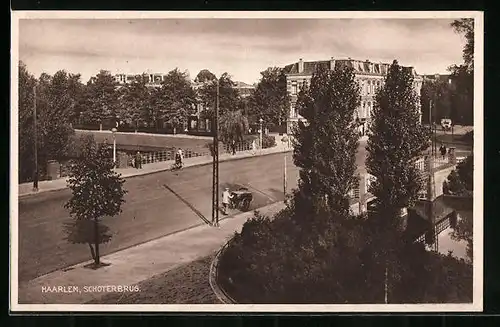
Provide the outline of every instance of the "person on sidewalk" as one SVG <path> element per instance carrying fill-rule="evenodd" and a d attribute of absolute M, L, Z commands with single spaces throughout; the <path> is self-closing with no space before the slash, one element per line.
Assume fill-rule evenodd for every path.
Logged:
<path fill-rule="evenodd" d="M 138 151 L 137 151 L 135 160 L 136 162 L 136 168 L 138 169 L 142 169 L 142 157 L 140 152 Z"/>
<path fill-rule="evenodd" d="M 447 153 L 447 149 L 446 149 L 445 145 L 441 145 L 440 149 L 440 153 L 441 153 L 443 159 L 445 159 L 446 153 Z"/>
<path fill-rule="evenodd" d="M 235 155 L 236 153 L 236 141 L 234 140 L 232 140 L 231 145 L 232 150 L 232 154 Z"/>
<path fill-rule="evenodd" d="M 230 195 L 229 189 L 230 188 L 226 187 L 222 194 L 222 204 L 223 214 L 225 215 L 229 214 L 227 212 L 229 205 L 230 201 L 232 198 L 233 197 L 231 193 Z"/>
<path fill-rule="evenodd" d="M 252 142 L 251 147 L 252 147 L 251 151 L 252 149 L 252 155 L 256 155 L 257 147 L 256 141 L 255 138 Z"/>
<path fill-rule="evenodd" d="M 183 156 L 182 149 L 178 149 L 175 156 L 175 161 L 177 169 L 181 169 L 183 165 Z"/>

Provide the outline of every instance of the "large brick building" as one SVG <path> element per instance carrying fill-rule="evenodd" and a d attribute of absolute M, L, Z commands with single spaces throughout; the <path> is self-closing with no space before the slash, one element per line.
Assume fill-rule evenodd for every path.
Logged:
<path fill-rule="evenodd" d="M 297 95 L 303 85 L 309 85 L 313 74 L 317 68 L 333 70 L 341 65 L 351 67 L 355 70 L 355 78 L 359 83 L 361 90 L 361 101 L 360 105 L 357 109 L 353 118 L 359 120 L 359 128 L 360 136 L 365 136 L 367 132 L 373 109 L 376 90 L 383 85 L 384 79 L 390 66 L 388 63 L 380 63 L 351 59 L 337 59 L 331 58 L 330 60 L 306 62 L 301 59 L 297 62 L 283 67 L 287 78 L 287 90 L 291 96 L 290 111 L 287 123 L 287 132 L 290 133 L 293 127 L 299 120 L 306 121 L 297 111 L 296 108 Z M 414 67 L 405 67 L 411 70 L 414 76 L 414 86 L 418 96 L 420 94 L 423 78 L 415 73 Z"/>

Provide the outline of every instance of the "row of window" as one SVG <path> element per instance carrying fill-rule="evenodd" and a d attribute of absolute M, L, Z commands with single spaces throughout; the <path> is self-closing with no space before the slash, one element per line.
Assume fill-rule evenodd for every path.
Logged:
<path fill-rule="evenodd" d="M 361 82 L 361 95 L 374 95 L 379 88 L 383 86 L 383 80 L 366 80 Z M 304 80 L 300 81 L 292 81 L 291 86 L 291 95 L 297 95 L 302 87 L 308 86 L 308 80 Z M 419 91 L 420 83 L 415 81 L 414 85 L 417 91 Z"/>
<path fill-rule="evenodd" d="M 383 82 L 380 80 L 369 80 L 367 81 L 362 81 L 361 84 L 361 91 L 362 95 L 370 95 L 375 94 L 376 91 L 381 87 Z"/>

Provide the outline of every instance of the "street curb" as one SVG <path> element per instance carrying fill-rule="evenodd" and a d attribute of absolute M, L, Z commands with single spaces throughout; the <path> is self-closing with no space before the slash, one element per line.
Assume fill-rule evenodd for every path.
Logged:
<path fill-rule="evenodd" d="M 220 302 L 224 304 L 236 304 L 237 302 L 231 297 L 227 294 L 223 288 L 219 286 L 217 281 L 218 273 L 218 265 L 223 254 L 226 249 L 230 244 L 233 238 L 229 239 L 223 246 L 216 254 L 210 265 L 209 278 L 209 283 L 212 290 L 215 295 Z"/>
<path fill-rule="evenodd" d="M 244 157 L 235 157 L 237 158 L 230 157 L 219 161 L 219 162 L 234 161 L 252 158 L 257 157 L 262 157 L 282 153 L 286 153 L 294 151 L 290 149 L 285 151 L 279 151 L 275 152 L 256 155 L 251 155 Z M 34 196 L 45 193 L 53 192 L 68 189 L 67 185 L 66 183 L 64 187 L 44 190 L 34 193 L 29 193 L 18 195 L 18 199 L 21 199 Z M 159 173 L 172 170 L 170 166 L 163 168 L 159 168 L 158 170 L 152 171 L 139 172 L 136 174 L 128 176 L 123 176 L 124 179 L 132 178 L 137 177 L 144 176 L 152 174 Z M 207 165 L 212 164 L 212 162 L 204 162 L 200 163 L 196 163 L 185 167 L 182 169 L 186 169 L 192 167 L 206 166 Z"/>

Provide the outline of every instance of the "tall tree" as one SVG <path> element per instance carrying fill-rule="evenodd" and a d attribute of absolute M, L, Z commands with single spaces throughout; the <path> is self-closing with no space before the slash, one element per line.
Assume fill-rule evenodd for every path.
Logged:
<path fill-rule="evenodd" d="M 231 77 L 228 73 L 224 73 L 218 80 L 219 86 L 219 115 L 222 116 L 225 112 L 238 110 L 241 105 L 241 99 L 238 91 L 235 87 L 236 83 L 232 81 Z M 213 117 L 217 99 L 217 80 L 213 80 L 206 83 L 199 89 L 199 94 L 205 108 L 208 108 L 205 113 L 206 117 L 209 118 Z"/>
<path fill-rule="evenodd" d="M 64 206 L 69 209 L 71 217 L 75 219 L 74 224 L 67 226 L 68 240 L 74 243 L 88 243 L 95 266 L 100 266 L 99 244 L 109 241 L 111 237 L 107 233 L 107 228 L 100 227 L 100 219 L 105 216 L 113 217 L 120 213 L 126 191 L 123 187 L 125 180 L 114 169 L 114 163 L 112 159 L 111 148 L 105 143 L 98 145 L 90 134 L 81 137 L 81 152 L 79 158 L 72 164 L 69 175 L 68 186 L 72 192 L 72 196 Z"/>
<path fill-rule="evenodd" d="M 251 115 L 263 119 L 264 124 L 267 126 L 273 126 L 280 125 L 287 120 L 290 102 L 290 97 L 287 90 L 286 76 L 281 68 L 274 67 L 270 67 L 261 73 L 261 78 L 254 91 L 251 97 Z"/>
<path fill-rule="evenodd" d="M 420 99 L 422 111 L 422 122 L 427 123 L 429 122 L 429 114 L 432 113 L 433 119 L 433 122 L 439 123 L 442 118 L 452 118 L 452 105 L 451 101 L 452 95 L 452 90 L 448 81 L 438 77 L 437 79 L 424 81 L 421 90 Z M 432 112 L 429 109 L 432 100 Z"/>
<path fill-rule="evenodd" d="M 70 124 L 70 119 L 73 114 L 78 95 L 79 75 L 68 74 L 64 71 L 59 71 L 53 76 L 43 73 L 37 81 L 27 70 L 25 65 L 20 61 L 19 68 L 19 148 L 20 166 L 19 181 L 29 181 L 33 177 L 34 161 L 34 122 L 33 118 L 35 94 L 34 89 L 36 84 L 37 130 L 37 154 L 40 173 L 44 173 L 48 160 L 64 160 L 70 153 L 74 131 Z"/>
<path fill-rule="evenodd" d="M 298 190 L 295 195 L 295 207 L 301 211 L 300 215 L 313 215 L 318 209 L 317 205 L 326 202 L 329 210 L 341 216 L 349 216 L 349 192 L 357 185 L 355 157 L 358 145 L 358 136 L 353 116 L 360 102 L 359 86 L 354 79 L 354 73 L 352 69 L 347 67 L 342 67 L 333 71 L 325 70 L 318 70 L 312 76 L 310 89 L 306 88 L 301 91 L 298 98 L 297 107 L 303 117 L 307 119 L 307 125 L 300 122 L 295 133 L 296 142 L 293 156 L 295 164 L 300 168 L 300 178 Z"/>
<path fill-rule="evenodd" d="M 249 129 L 248 119 L 242 114 L 241 109 L 236 111 L 231 111 L 225 112 L 223 116 L 220 119 L 219 125 L 220 131 L 220 135 L 222 142 L 230 146 L 234 155 L 236 152 L 236 143 L 244 141 L 244 135 L 246 135 Z"/>
<path fill-rule="evenodd" d="M 190 114 L 194 113 L 194 105 L 196 101 L 196 95 L 190 83 L 188 74 L 177 69 L 176 69 L 169 72 L 162 84 L 159 95 L 160 99 L 159 115 L 162 120 L 175 127 L 180 127 L 186 125 Z"/>
<path fill-rule="evenodd" d="M 37 82 L 35 77 L 29 73 L 24 63 L 19 61 L 19 89 L 18 93 L 19 117 L 18 125 L 19 145 L 19 182 L 29 181 L 33 178 L 34 161 L 33 154 L 34 156 L 33 122 L 34 88 Z"/>
<path fill-rule="evenodd" d="M 88 80 L 85 97 L 86 97 L 85 102 L 86 108 L 82 114 L 83 122 L 91 124 L 96 124 L 115 119 L 118 115 L 119 108 L 118 103 L 118 93 L 117 88 L 118 84 L 112 75 L 108 71 L 102 70 L 94 77 Z"/>
<path fill-rule="evenodd" d="M 454 81 L 455 89 L 452 108 L 454 109 L 453 115 L 456 121 L 462 124 L 471 125 L 473 124 L 473 111 L 474 99 L 473 95 L 474 83 L 473 75 L 474 67 L 474 20 L 470 18 L 454 20 L 451 24 L 451 27 L 458 33 L 465 37 L 465 43 L 463 51 L 463 64 L 450 66 L 451 77 Z"/>
<path fill-rule="evenodd" d="M 119 118 L 128 125 L 137 127 L 143 123 L 150 124 L 149 103 L 148 103 L 150 91 L 147 85 L 148 81 L 148 76 L 145 74 L 135 76 L 133 81 L 120 89 L 120 98 L 118 110 L 117 110 Z"/>
<path fill-rule="evenodd" d="M 402 209 L 412 206 L 418 198 L 418 194 L 422 186 L 420 182 L 420 173 L 415 164 L 422 152 L 427 148 L 430 136 L 429 131 L 419 122 L 418 99 L 413 87 L 413 74 L 411 70 L 401 66 L 395 60 L 390 67 L 383 86 L 377 91 L 367 147 L 366 169 L 368 173 L 376 178 L 369 186 L 369 192 L 375 196 L 377 212 L 369 219 L 374 230 L 374 254 L 380 258 L 380 264 L 386 268 L 379 271 L 392 275 L 391 268 L 397 260 L 397 249 L 400 248 L 403 223 L 400 214 Z"/>
<path fill-rule="evenodd" d="M 216 76 L 211 72 L 207 69 L 202 69 L 197 75 L 194 81 L 197 83 L 204 83 L 212 81 L 216 79 Z"/>
<path fill-rule="evenodd" d="M 451 23 L 451 27 L 458 33 L 464 36 L 466 41 L 463 50 L 463 55 L 464 63 L 467 68 L 467 72 L 472 73 L 474 68 L 474 19 L 470 18 L 461 19 L 455 20 Z"/>

